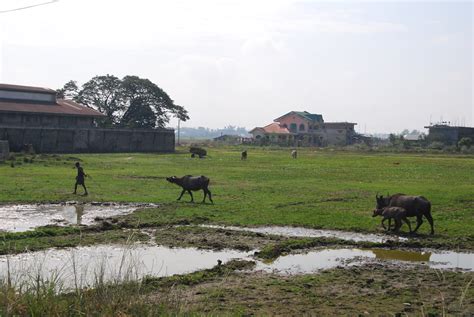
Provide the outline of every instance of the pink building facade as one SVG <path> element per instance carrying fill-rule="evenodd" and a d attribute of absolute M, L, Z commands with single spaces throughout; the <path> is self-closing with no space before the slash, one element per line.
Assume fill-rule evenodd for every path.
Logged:
<path fill-rule="evenodd" d="M 256 143 L 265 144 L 275 144 L 291 146 L 322 146 L 335 145 L 342 146 L 352 144 L 354 141 L 355 132 L 354 127 L 357 123 L 343 122 L 324 122 L 322 115 L 318 114 L 313 114 L 306 111 L 292 111 L 282 116 L 275 119 L 273 123 L 263 127 L 257 127 L 250 131 L 253 136 Z"/>

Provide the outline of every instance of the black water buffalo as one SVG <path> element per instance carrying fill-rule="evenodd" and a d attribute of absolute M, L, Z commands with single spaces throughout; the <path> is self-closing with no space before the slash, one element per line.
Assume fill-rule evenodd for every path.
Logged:
<path fill-rule="evenodd" d="M 202 202 L 204 203 L 207 195 L 209 196 L 209 200 L 213 203 L 211 193 L 208 187 L 210 180 L 208 177 L 204 176 L 193 177 L 192 175 L 186 175 L 182 177 L 177 177 L 175 176 L 166 178 L 168 182 L 173 183 L 179 186 L 183 189 L 180 196 L 177 200 L 180 200 L 186 191 L 190 194 L 191 198 L 191 202 L 193 202 L 193 196 L 191 191 L 195 191 L 202 190 L 204 191 L 204 197 Z"/>
<path fill-rule="evenodd" d="M 431 227 L 431 234 L 434 235 L 434 230 L 433 219 L 431 215 L 431 204 L 429 200 L 422 196 L 411 196 L 399 193 L 389 196 L 385 197 L 376 195 L 376 209 L 381 209 L 385 207 L 400 207 L 405 208 L 407 212 L 406 217 L 417 217 L 417 225 L 413 232 L 416 232 L 423 222 L 422 217 L 426 217 Z"/>
<path fill-rule="evenodd" d="M 243 151 L 241 153 L 241 160 L 246 160 L 248 155 L 247 152 L 247 150 Z"/>
<path fill-rule="evenodd" d="M 389 225 L 388 230 L 390 230 L 391 219 L 395 219 L 395 226 L 394 231 L 397 233 L 402 225 L 402 219 L 408 225 L 410 234 L 412 231 L 410 222 L 407 218 L 407 212 L 405 208 L 399 207 L 385 207 L 381 209 L 375 209 L 373 212 L 373 217 L 382 216 L 383 218 L 381 223 L 382 223 L 383 228 L 387 230 L 384 224 L 386 220 L 389 220 Z"/>

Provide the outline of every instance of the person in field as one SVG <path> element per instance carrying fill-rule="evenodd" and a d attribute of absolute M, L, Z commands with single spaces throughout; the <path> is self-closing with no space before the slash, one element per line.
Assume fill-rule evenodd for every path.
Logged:
<path fill-rule="evenodd" d="M 87 177 L 82 167 L 81 167 L 79 162 L 77 162 L 76 161 L 75 166 L 77 169 L 76 183 L 75 184 L 74 193 L 72 194 L 77 194 L 77 189 L 78 185 L 80 185 L 84 188 L 85 194 L 84 192 L 84 196 L 87 196 L 88 194 L 87 187 L 86 189 L 85 182 L 85 177 Z"/>

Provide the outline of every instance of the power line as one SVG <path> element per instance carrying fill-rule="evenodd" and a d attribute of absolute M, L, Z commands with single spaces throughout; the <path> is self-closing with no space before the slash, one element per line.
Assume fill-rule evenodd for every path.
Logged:
<path fill-rule="evenodd" d="M 51 4 L 60 1 L 58 0 L 53 0 L 51 1 L 45 2 L 32 5 L 22 7 L 6 10 L 0 11 L 0 14 L 6 13 L 23 10 L 40 6 Z"/>

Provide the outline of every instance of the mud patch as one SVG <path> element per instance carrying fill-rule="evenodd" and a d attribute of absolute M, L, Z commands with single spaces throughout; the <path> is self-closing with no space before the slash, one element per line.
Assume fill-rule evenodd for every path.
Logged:
<path fill-rule="evenodd" d="M 49 225 L 91 225 L 97 220 L 101 220 L 105 218 L 129 214 L 139 208 L 154 207 L 158 205 L 150 204 L 128 204 L 106 203 L 93 203 L 81 204 L 72 202 L 61 204 L 43 204 L 21 205 L 0 205 L 0 231 L 13 232 L 21 232 L 31 230 L 38 227 Z"/>
<path fill-rule="evenodd" d="M 29 285 L 37 280 L 42 281 L 54 281 L 62 289 L 90 287 L 96 285 L 97 281 L 106 282 L 122 282 L 141 279 L 146 276 L 161 277 L 188 273 L 198 270 L 211 268 L 218 264 L 218 259 L 224 263 L 235 258 L 248 258 L 249 253 L 230 250 L 217 251 L 199 250 L 192 248 L 171 248 L 160 246 L 137 245 L 131 246 L 109 245 L 94 246 L 60 249 L 50 249 L 45 251 L 26 253 L 10 256 L 0 256 L 0 280 L 6 280 L 9 272 L 10 278 L 15 285 Z"/>
<path fill-rule="evenodd" d="M 149 296 L 150 302 L 154 304 L 163 300 L 163 295 L 174 291 L 173 298 L 184 299 L 179 313 L 192 315 L 194 313 L 218 316 L 222 315 L 257 316 L 370 316 L 470 316 L 474 310 L 473 291 L 471 283 L 474 273 L 464 273 L 445 271 L 428 270 L 422 266 L 414 266 L 400 271 L 397 264 L 382 265 L 375 263 L 359 267 L 339 268 L 324 270 L 321 274 L 303 275 L 277 275 L 260 272 L 227 275 L 206 283 L 199 284 L 189 288 L 175 287 L 172 291 L 167 285 Z"/>
<path fill-rule="evenodd" d="M 348 241 L 382 243 L 392 240 L 407 241 L 408 239 L 404 237 L 375 234 L 369 234 L 332 230 L 325 230 L 295 227 L 282 226 L 282 227 L 273 226 L 263 227 L 246 227 L 226 226 L 206 225 L 202 225 L 202 227 L 213 228 L 218 228 L 237 231 L 244 231 L 272 235 L 278 235 L 288 237 L 305 237 L 316 238 L 320 237 L 329 238 L 335 238 Z"/>

